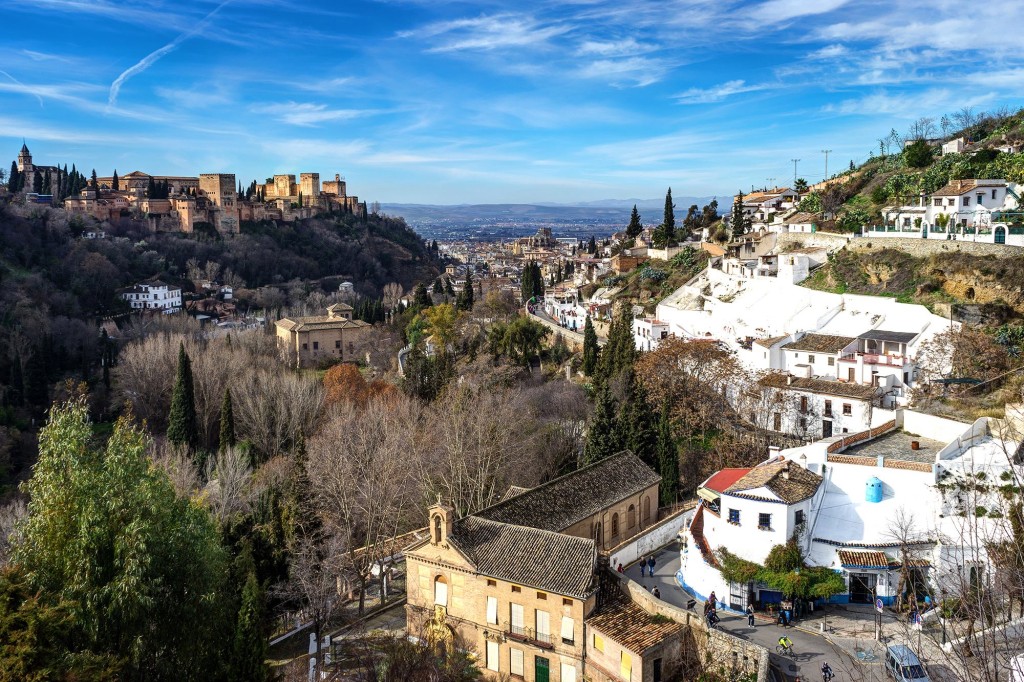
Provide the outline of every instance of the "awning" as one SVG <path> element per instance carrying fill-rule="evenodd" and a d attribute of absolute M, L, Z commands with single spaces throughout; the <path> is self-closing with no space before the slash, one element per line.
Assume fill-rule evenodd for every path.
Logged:
<path fill-rule="evenodd" d="M 842 567 L 846 569 L 866 569 L 887 570 L 889 567 L 889 559 L 883 552 L 877 551 L 861 551 L 839 550 L 839 556 Z"/>
<path fill-rule="evenodd" d="M 720 499 L 720 495 L 718 492 L 711 490 L 707 488 L 700 488 L 697 492 L 698 497 L 699 497 L 710 503 L 716 503 Z"/>

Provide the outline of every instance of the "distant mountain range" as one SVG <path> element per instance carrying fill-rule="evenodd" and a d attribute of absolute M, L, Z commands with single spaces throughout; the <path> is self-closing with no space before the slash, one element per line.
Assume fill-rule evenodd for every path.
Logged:
<path fill-rule="evenodd" d="M 592 235 L 604 236 L 624 227 L 628 222 L 631 209 L 636 204 L 644 224 L 654 225 L 661 222 L 664 203 L 663 199 L 611 199 L 569 204 L 549 203 L 519 204 L 470 204 L 448 205 L 408 204 L 381 204 L 381 211 L 392 216 L 400 216 L 421 235 L 428 238 L 443 239 L 471 238 L 484 240 L 516 237 L 534 233 L 539 227 L 550 227 L 556 236 L 588 237 Z M 710 202 L 713 197 L 674 197 L 677 221 L 684 217 L 689 206 L 695 204 L 701 207 Z"/>

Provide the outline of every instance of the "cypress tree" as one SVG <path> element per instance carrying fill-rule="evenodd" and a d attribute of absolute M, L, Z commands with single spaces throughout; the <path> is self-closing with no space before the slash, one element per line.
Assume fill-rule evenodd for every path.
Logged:
<path fill-rule="evenodd" d="M 168 439 L 177 446 L 192 449 L 196 447 L 198 439 L 198 431 L 195 407 L 193 379 L 190 360 L 185 350 L 182 342 L 179 347 L 178 365 L 175 383 L 173 388 L 167 435 Z"/>
<path fill-rule="evenodd" d="M 33 176 L 33 184 L 32 191 L 36 194 L 42 194 L 43 179 L 42 174 L 37 172 Z"/>
<path fill-rule="evenodd" d="M 19 172 L 16 161 L 12 161 L 11 165 L 11 169 L 8 176 L 8 191 L 12 193 L 17 192 L 19 185 Z"/>
<path fill-rule="evenodd" d="M 236 443 L 235 427 L 232 400 L 230 388 L 226 387 L 223 398 L 220 415 L 220 433 L 219 444 L 220 452 L 224 452 L 229 447 L 233 447 Z"/>
<path fill-rule="evenodd" d="M 111 185 L 111 189 L 114 191 L 119 191 L 119 179 L 116 168 L 113 173 Z"/>
<path fill-rule="evenodd" d="M 49 400 L 49 390 L 47 374 L 47 345 L 44 340 L 30 357 L 26 365 L 24 379 L 24 399 L 27 404 L 33 406 L 45 406 Z"/>
<path fill-rule="evenodd" d="M 665 239 L 665 247 L 674 245 L 676 241 L 675 229 L 674 206 L 672 199 L 671 188 L 669 188 L 666 195 L 665 202 L 662 226 Z"/>
<path fill-rule="evenodd" d="M 634 239 L 641 234 L 643 228 L 636 204 L 634 206 L 631 213 L 630 222 L 626 229 L 626 237 L 629 239 Z"/>
<path fill-rule="evenodd" d="M 455 298 L 455 294 L 451 279 L 449 278 L 445 278 L 445 286 L 444 291 L 445 295 L 451 298 Z"/>
<path fill-rule="evenodd" d="M 445 291 L 440 278 L 438 278 L 433 285 L 432 293 L 438 295 L 444 295 Z"/>
<path fill-rule="evenodd" d="M 592 376 L 597 368 L 600 356 L 600 350 L 596 333 L 590 315 L 587 315 L 584 328 L 584 337 L 582 357 L 582 370 L 585 376 Z"/>
<path fill-rule="evenodd" d="M 241 605 L 238 613 L 234 641 L 234 664 L 231 676 L 233 680 L 259 682 L 269 679 L 269 668 L 266 663 L 267 653 L 267 642 L 265 630 L 265 598 L 255 573 L 249 572 L 241 596 Z"/>
<path fill-rule="evenodd" d="M 588 253 L 592 254 L 596 254 L 597 248 L 596 241 L 594 236 L 591 236 L 588 244 L 587 249 Z"/>
<path fill-rule="evenodd" d="M 620 419 L 625 447 L 638 456 L 654 470 L 660 470 L 659 464 L 657 424 L 651 411 L 646 392 L 643 386 L 637 379 L 633 370 L 626 370 L 626 387 L 624 401 L 621 407 Z"/>
<path fill-rule="evenodd" d="M 680 472 L 678 451 L 672 433 L 669 415 L 669 402 L 667 398 L 663 403 L 657 427 L 657 468 L 662 478 L 659 488 L 660 506 L 669 506 L 678 500 Z"/>
<path fill-rule="evenodd" d="M 471 311 L 474 303 L 474 293 L 471 273 L 467 271 L 467 274 L 463 289 L 458 298 L 456 304 L 456 308 L 460 310 Z"/>
<path fill-rule="evenodd" d="M 425 285 L 421 282 L 416 287 L 414 293 L 414 304 L 422 308 L 430 308 L 433 304 Z"/>
<path fill-rule="evenodd" d="M 97 191 L 99 190 L 99 188 L 96 170 L 94 168 L 91 173 L 90 184 L 91 188 Z"/>
<path fill-rule="evenodd" d="M 736 198 L 732 209 L 731 226 L 732 238 L 737 241 L 746 233 L 748 220 L 743 211 L 743 200 L 744 196 L 741 191 Z"/>
<path fill-rule="evenodd" d="M 606 383 L 601 387 L 596 400 L 593 418 L 589 427 L 584 447 L 584 465 L 592 464 L 620 451 L 622 446 L 619 430 L 619 425 L 616 415 L 615 402 Z"/>

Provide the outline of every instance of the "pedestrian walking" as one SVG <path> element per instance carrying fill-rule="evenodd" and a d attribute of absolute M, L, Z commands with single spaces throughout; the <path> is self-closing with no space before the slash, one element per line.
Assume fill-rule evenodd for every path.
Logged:
<path fill-rule="evenodd" d="M 711 609 L 711 605 L 709 600 L 705 600 L 703 610 L 703 614 L 706 618 Z"/>
<path fill-rule="evenodd" d="M 652 577 L 654 576 L 654 572 L 656 561 L 653 555 L 651 555 L 648 560 L 647 563 L 650 575 Z"/>
<path fill-rule="evenodd" d="M 642 558 L 641 557 L 640 563 L 641 577 L 645 576 L 646 565 L 646 561 Z"/>
<path fill-rule="evenodd" d="M 622 573 L 624 573 L 624 568 L 622 563 L 620 562 L 617 567 L 617 572 Z"/>
<path fill-rule="evenodd" d="M 748 626 L 754 627 L 754 612 L 751 606 L 749 604 L 746 609 L 746 613 L 748 621 Z"/>
<path fill-rule="evenodd" d="M 709 600 L 714 608 L 716 608 L 717 602 L 716 594 L 715 591 L 712 591 L 709 596 Z"/>

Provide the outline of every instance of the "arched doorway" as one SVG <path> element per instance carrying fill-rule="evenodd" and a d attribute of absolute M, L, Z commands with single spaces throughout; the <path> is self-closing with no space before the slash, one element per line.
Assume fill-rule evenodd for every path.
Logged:
<path fill-rule="evenodd" d="M 994 243 L 999 244 L 1006 244 L 1006 229 L 1002 226 L 997 226 L 994 231 Z"/>

